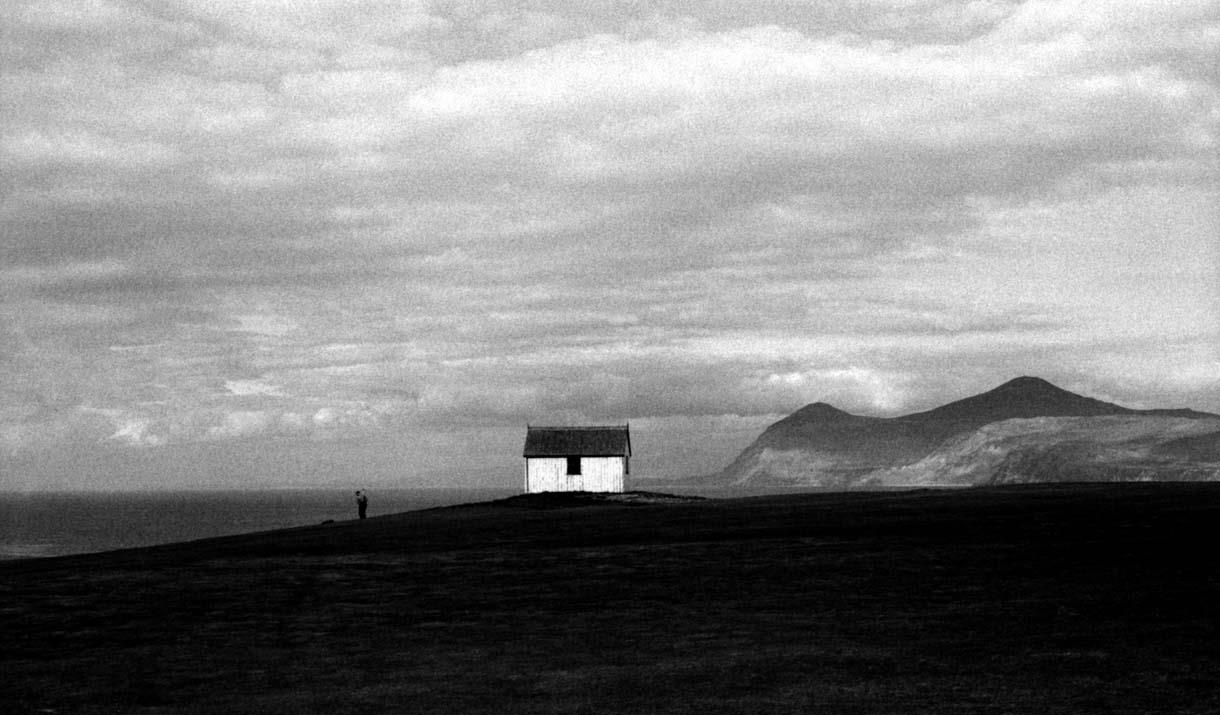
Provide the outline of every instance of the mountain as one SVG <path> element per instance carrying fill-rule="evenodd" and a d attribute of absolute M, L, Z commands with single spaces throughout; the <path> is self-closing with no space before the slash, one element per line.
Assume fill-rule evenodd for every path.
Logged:
<path fill-rule="evenodd" d="M 766 484 L 853 488 L 884 487 L 912 484 L 973 484 L 1000 481 L 1037 481 L 1041 473 L 1056 480 L 1075 479 L 1108 468 L 1107 474 L 1136 474 L 1119 468 L 1144 458 L 1139 476 L 1212 474 L 1207 464 L 1216 462 L 1215 478 L 1220 478 L 1220 460 L 1198 458 L 1214 454 L 1220 441 L 1220 415 L 1184 410 L 1137 410 L 1075 394 L 1036 377 L 1019 377 L 986 392 L 919 413 L 891 418 L 856 416 L 824 403 L 810 404 L 770 426 L 726 468 L 709 480 L 715 484 L 757 485 Z M 1107 436 L 1115 429 L 1120 434 L 1138 434 L 1138 445 L 1119 446 Z M 1070 449 L 1062 445 L 1070 440 L 1080 443 Z M 1110 445 L 1104 450 L 1080 445 Z"/>
<path fill-rule="evenodd" d="M 959 486 L 1043 482 L 1148 481 L 1220 481 L 1220 419 L 1138 415 L 1046 417 L 1000 420 L 946 441 L 920 460 L 904 466 L 877 470 L 860 482 L 860 487 L 933 486 Z"/>
<path fill-rule="evenodd" d="M 1060 388 L 1041 378 L 1025 376 L 1013 379 L 985 393 L 953 402 L 926 412 L 910 415 L 898 419 L 959 419 L 995 421 L 1023 417 L 1133 415 L 1211 418 L 1220 418 L 1220 416 L 1186 409 L 1165 409 L 1137 410 L 1082 396 Z"/>

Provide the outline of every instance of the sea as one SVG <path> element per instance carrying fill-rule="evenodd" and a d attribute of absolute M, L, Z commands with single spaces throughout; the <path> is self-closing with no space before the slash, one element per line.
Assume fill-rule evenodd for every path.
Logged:
<path fill-rule="evenodd" d="M 349 490 L 303 489 L 279 489 L 271 490 L 101 492 L 0 492 L 0 561 L 97 552 L 315 524 L 328 520 L 338 521 L 357 518 L 354 494 Z M 519 490 L 497 489 L 433 489 L 386 489 L 369 491 L 369 516 L 493 500 L 516 494 Z"/>

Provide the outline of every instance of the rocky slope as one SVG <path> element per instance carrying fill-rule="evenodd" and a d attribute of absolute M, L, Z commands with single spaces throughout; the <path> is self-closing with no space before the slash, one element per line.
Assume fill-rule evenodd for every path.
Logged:
<path fill-rule="evenodd" d="M 1023 376 L 989 391 L 921 413 L 892 418 L 855 416 L 823 403 L 811 404 L 772 425 L 711 482 L 738 485 L 792 485 L 840 488 L 871 488 L 916 485 L 957 485 L 1036 481 L 1072 481 L 1174 479 L 1220 479 L 1220 416 L 1188 410 L 1136 410 L 1071 393 L 1038 378 Z"/>

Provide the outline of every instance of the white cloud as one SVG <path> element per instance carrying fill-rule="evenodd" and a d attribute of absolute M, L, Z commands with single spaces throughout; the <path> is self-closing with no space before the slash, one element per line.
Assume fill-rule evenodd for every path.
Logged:
<path fill-rule="evenodd" d="M 161 436 L 147 433 L 151 424 L 146 420 L 138 419 L 124 421 L 108 439 L 134 445 L 158 446 L 166 442 Z"/>
<path fill-rule="evenodd" d="M 143 20 L 143 16 L 120 2 L 108 2 L 104 0 L 40 0 L 36 2 L 21 3 L 19 7 L 19 20 L 37 27 L 64 30 L 114 30 L 124 28 Z"/>
<path fill-rule="evenodd" d="M 615 4 L 536 2 L 528 11 L 495 4 L 171 2 L 153 13 L 133 4 L 31 2 L 1 10 L 7 31 L 0 90 L 8 101 L 0 148 L 13 171 L 0 202 L 0 362 L 4 444 L 225 439 L 280 435 L 318 439 L 409 427 L 435 436 L 552 416 L 575 420 L 646 418 L 664 435 L 692 434 L 700 420 L 728 414 L 752 422 L 825 397 L 848 409 L 893 414 L 1032 372 L 1151 404 L 1160 396 L 1220 410 L 1211 365 L 1220 308 L 1217 246 L 1220 14 L 1212 2 L 1005 3 L 932 0 L 817 4 L 767 0 L 751 3 L 658 3 L 634 14 Z M 73 413 L 80 404 L 107 405 L 116 415 Z"/>
<path fill-rule="evenodd" d="M 245 314 L 232 316 L 239 324 L 235 331 L 270 337 L 282 337 L 299 328 L 294 321 L 283 316 L 263 314 Z"/>
<path fill-rule="evenodd" d="M 838 369 L 819 369 L 782 373 L 769 373 L 746 389 L 780 394 L 780 399 L 793 403 L 827 402 L 846 409 L 863 411 L 871 414 L 884 413 L 892 414 L 909 405 L 909 396 L 903 388 L 912 381 L 912 376 L 908 374 L 852 366 Z"/>
<path fill-rule="evenodd" d="M 214 439 L 223 439 L 247 437 L 255 435 L 263 434 L 272 422 L 272 418 L 264 411 L 236 411 L 225 414 L 222 423 L 208 428 L 207 437 Z"/>
<path fill-rule="evenodd" d="M 283 396 L 279 386 L 271 384 L 261 380 L 227 380 L 224 387 L 231 393 L 236 396 L 242 397 L 247 396 L 258 396 L 281 397 Z"/>
<path fill-rule="evenodd" d="M 10 161 L 34 164 L 50 162 L 66 162 L 104 164 L 111 167 L 148 166 L 172 163 L 181 156 L 175 148 L 150 142 L 134 142 L 120 143 L 109 138 L 81 132 L 63 132 L 51 134 L 35 131 L 4 138 L 0 145 Z"/>

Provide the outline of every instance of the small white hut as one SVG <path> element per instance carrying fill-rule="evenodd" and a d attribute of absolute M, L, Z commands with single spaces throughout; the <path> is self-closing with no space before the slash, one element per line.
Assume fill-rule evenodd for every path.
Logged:
<path fill-rule="evenodd" d="M 538 427 L 528 425 L 523 455 L 525 459 L 525 493 L 571 491 L 604 492 L 624 492 L 630 469 L 631 446 L 628 425 L 616 426 Z"/>

